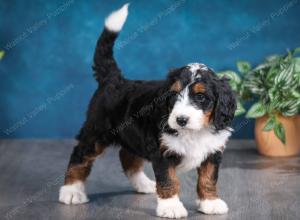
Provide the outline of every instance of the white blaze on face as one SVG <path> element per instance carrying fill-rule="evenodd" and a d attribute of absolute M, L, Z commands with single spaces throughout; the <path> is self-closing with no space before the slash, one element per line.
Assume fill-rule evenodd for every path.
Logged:
<path fill-rule="evenodd" d="M 191 71 L 193 75 L 192 74 L 192 79 L 201 78 L 201 75 L 199 74 L 197 74 L 197 70 L 202 70 L 207 71 L 208 69 L 208 68 L 205 64 L 197 63 L 191 63 L 186 66 L 189 66 L 189 70 Z"/>
<path fill-rule="evenodd" d="M 174 106 L 170 114 L 168 121 L 169 126 L 174 129 L 184 129 L 199 130 L 203 127 L 204 123 L 204 115 L 203 110 L 196 108 L 193 104 L 192 106 L 191 101 L 189 98 L 189 84 L 178 96 L 178 98 L 174 105 Z M 184 117 L 188 118 L 187 124 L 183 127 L 179 126 L 176 120 L 179 117 Z"/>

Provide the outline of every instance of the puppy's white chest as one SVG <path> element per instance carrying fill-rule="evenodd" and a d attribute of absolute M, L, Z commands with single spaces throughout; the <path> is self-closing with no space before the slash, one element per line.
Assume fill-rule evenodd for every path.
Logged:
<path fill-rule="evenodd" d="M 174 152 L 182 156 L 182 162 L 176 167 L 180 171 L 188 171 L 192 169 L 200 166 L 201 164 L 209 155 L 214 153 L 223 149 L 231 133 L 230 131 L 226 130 L 219 131 L 218 133 L 214 133 L 209 129 L 203 129 L 199 131 L 183 130 L 179 132 L 178 136 L 171 135 L 163 133 L 161 138 L 162 144 L 168 147 L 168 151 Z"/>

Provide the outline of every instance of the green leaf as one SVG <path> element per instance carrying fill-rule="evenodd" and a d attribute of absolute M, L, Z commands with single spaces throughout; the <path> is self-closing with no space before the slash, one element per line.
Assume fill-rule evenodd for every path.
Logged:
<path fill-rule="evenodd" d="M 280 70 L 279 70 L 278 66 L 273 66 L 270 68 L 269 69 L 267 73 L 266 80 L 269 86 L 272 87 L 274 83 L 274 77 L 276 77 L 276 76 Z"/>
<path fill-rule="evenodd" d="M 280 141 L 284 144 L 286 143 L 285 130 L 282 124 L 281 123 L 277 123 L 274 128 L 274 132 L 276 136 L 280 139 Z"/>
<path fill-rule="evenodd" d="M 237 67 L 239 71 L 240 72 L 244 74 L 250 71 L 251 70 L 251 66 L 249 62 L 244 61 L 240 61 L 238 62 L 237 63 Z"/>
<path fill-rule="evenodd" d="M 295 54 L 300 53 L 300 47 L 296 48 L 291 51 L 292 55 L 297 55 Z"/>
<path fill-rule="evenodd" d="M 241 79 L 238 74 L 233 71 L 227 70 L 229 71 L 225 71 L 218 73 L 218 76 L 223 77 L 225 77 L 229 79 L 229 80 L 234 82 L 238 84 L 241 83 Z"/>
<path fill-rule="evenodd" d="M 261 64 L 254 68 L 255 71 L 261 70 L 269 67 L 273 65 L 270 63 L 264 63 L 262 64 Z"/>
<path fill-rule="evenodd" d="M 274 100 L 276 96 L 277 89 L 273 87 L 274 88 L 269 89 L 268 94 L 268 96 L 271 102 L 274 101 Z"/>
<path fill-rule="evenodd" d="M 237 93 L 239 89 L 238 89 L 241 83 L 241 79 L 238 74 L 232 71 L 224 71 L 217 74 L 220 77 L 224 77 L 228 79 L 229 79 L 229 84 L 232 90 L 236 91 Z"/>
<path fill-rule="evenodd" d="M 292 89 L 291 94 L 294 98 L 299 98 L 300 100 L 300 93 L 294 90 L 293 91 Z"/>
<path fill-rule="evenodd" d="M 274 79 L 275 85 L 283 84 L 284 85 L 288 85 L 292 82 L 293 78 L 293 75 L 294 65 L 292 62 L 291 64 L 284 68 L 278 73 Z"/>
<path fill-rule="evenodd" d="M 238 116 L 244 114 L 246 111 L 244 107 L 243 106 L 240 101 L 237 101 L 237 108 L 235 112 L 235 116 Z"/>
<path fill-rule="evenodd" d="M 294 67 L 295 71 L 296 72 L 299 74 L 300 74 L 300 57 L 297 57 L 293 59 L 293 60 L 295 64 L 295 69 Z"/>
<path fill-rule="evenodd" d="M 4 51 L 0 51 L 0 61 L 4 56 L 5 52 Z"/>
<path fill-rule="evenodd" d="M 280 60 L 281 56 L 277 55 L 273 55 L 269 56 L 266 58 L 267 62 L 276 62 Z"/>
<path fill-rule="evenodd" d="M 297 114 L 298 112 L 298 110 L 300 106 L 300 99 L 292 99 L 287 102 L 284 102 L 285 105 L 284 105 L 282 109 L 280 109 L 283 115 L 288 117 L 289 116 L 293 116 Z"/>
<path fill-rule="evenodd" d="M 273 130 L 276 124 L 276 118 L 274 116 L 270 116 L 267 121 L 263 129 L 263 131 L 269 131 Z"/>
<path fill-rule="evenodd" d="M 248 111 L 246 115 L 247 118 L 255 118 L 264 116 L 266 113 L 266 107 L 264 105 L 259 102 L 256 102 L 258 103 L 253 104 Z"/>
<path fill-rule="evenodd" d="M 296 109 L 292 110 L 284 111 L 283 110 L 282 115 L 286 117 L 290 117 L 296 115 L 298 111 L 297 107 Z"/>
<path fill-rule="evenodd" d="M 262 87 L 263 84 L 258 77 L 257 77 L 252 74 L 251 75 L 251 76 L 243 81 L 244 85 L 244 87 L 250 90 L 252 92 L 250 93 L 256 94 L 260 94 L 264 91 L 264 87 Z"/>

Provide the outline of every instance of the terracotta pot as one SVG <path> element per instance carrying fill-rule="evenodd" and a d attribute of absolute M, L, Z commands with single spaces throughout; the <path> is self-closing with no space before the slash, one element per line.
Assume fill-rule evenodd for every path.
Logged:
<path fill-rule="evenodd" d="M 298 134 L 299 142 L 300 144 L 300 115 L 295 116 L 297 117 L 296 119 Z"/>
<path fill-rule="evenodd" d="M 285 129 L 286 133 L 286 143 L 285 145 L 278 139 L 273 130 L 268 132 L 262 131 L 268 118 L 266 114 L 265 116 L 256 119 L 255 126 L 255 136 L 257 147 L 259 153 L 265 156 L 276 157 L 281 157 L 294 156 L 299 155 L 300 149 L 300 125 L 296 125 L 300 122 L 300 116 L 295 116 L 289 117 L 277 116 L 277 120 L 281 122 Z"/>

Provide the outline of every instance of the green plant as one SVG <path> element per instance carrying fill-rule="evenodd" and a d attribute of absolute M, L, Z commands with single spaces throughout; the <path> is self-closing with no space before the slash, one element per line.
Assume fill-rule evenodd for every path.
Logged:
<path fill-rule="evenodd" d="M 1 50 L 0 51 L 0 61 L 4 56 L 5 52 Z"/>
<path fill-rule="evenodd" d="M 285 144 L 285 130 L 282 124 L 278 121 L 276 116 L 280 114 L 287 117 L 297 115 L 300 111 L 300 57 L 295 56 L 300 52 L 300 48 L 297 48 L 289 51 L 286 55 L 273 55 L 267 58 L 265 62 L 252 69 L 251 66 L 248 62 L 242 61 L 238 62 L 237 65 L 240 75 L 233 71 L 226 71 L 219 73 L 222 76 L 229 78 L 229 82 L 233 90 L 237 93 L 238 101 L 238 108 L 235 115 L 240 115 L 246 112 L 243 103 L 250 101 L 254 102 L 247 112 L 245 117 L 252 118 L 261 117 L 268 114 L 268 119 L 262 131 L 269 131 L 274 130 L 275 135 Z"/>

